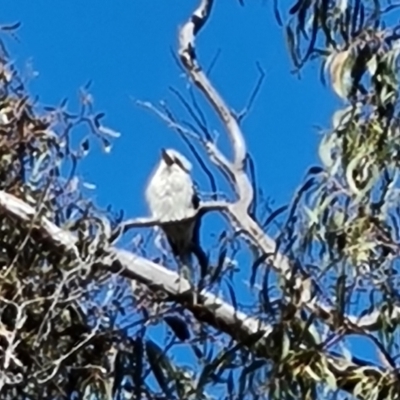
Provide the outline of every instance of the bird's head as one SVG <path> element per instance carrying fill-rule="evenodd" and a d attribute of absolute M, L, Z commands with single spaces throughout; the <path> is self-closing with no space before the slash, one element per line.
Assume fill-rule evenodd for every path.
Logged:
<path fill-rule="evenodd" d="M 185 172 L 190 173 L 192 166 L 190 162 L 186 159 L 187 158 L 177 151 L 173 149 L 163 149 L 161 150 L 161 154 L 162 162 L 164 163 L 169 167 L 177 166 L 178 167 L 185 171 Z"/>

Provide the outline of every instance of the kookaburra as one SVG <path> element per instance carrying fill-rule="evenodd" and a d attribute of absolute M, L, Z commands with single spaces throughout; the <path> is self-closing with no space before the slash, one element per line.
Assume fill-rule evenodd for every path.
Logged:
<path fill-rule="evenodd" d="M 167 238 L 173 253 L 182 263 L 190 265 L 191 259 L 191 254 L 198 238 L 199 222 L 197 211 L 199 204 L 199 199 L 191 175 L 192 165 L 184 156 L 175 150 L 171 149 L 162 149 L 161 154 L 161 159 L 155 169 L 148 183 L 145 193 L 146 200 L 152 216 L 158 220 Z"/>

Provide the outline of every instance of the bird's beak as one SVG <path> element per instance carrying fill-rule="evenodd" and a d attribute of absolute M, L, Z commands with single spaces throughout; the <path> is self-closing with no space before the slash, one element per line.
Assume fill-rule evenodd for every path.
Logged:
<path fill-rule="evenodd" d="M 162 149 L 161 152 L 162 158 L 168 166 L 171 166 L 174 162 L 174 161 L 169 155 L 165 149 Z"/>

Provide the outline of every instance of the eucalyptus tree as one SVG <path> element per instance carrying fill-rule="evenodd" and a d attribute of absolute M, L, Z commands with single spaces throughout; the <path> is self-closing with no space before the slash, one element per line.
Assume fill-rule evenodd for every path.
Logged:
<path fill-rule="evenodd" d="M 214 195 L 199 202 L 195 212 L 196 222 L 209 213 L 223 216 L 226 228 L 218 237 L 218 250 L 211 252 L 201 243 L 194 252 L 200 268 L 183 271 L 166 268 L 175 257 L 167 243 L 161 255 L 138 239 L 134 252 L 125 250 L 118 240 L 130 231 L 163 226 L 153 215 L 127 220 L 119 213 L 99 209 L 85 195 L 84 184 L 76 174 L 76 165 L 91 150 L 86 132 L 78 148 L 71 147 L 70 136 L 81 125 L 108 150 L 118 134 L 102 124 L 103 114 L 94 112 L 88 87 L 82 89 L 80 110 L 69 111 L 65 102 L 52 108 L 37 104 L 12 64 L 2 41 L 0 62 L 0 150 L 1 265 L 0 270 L 0 392 L 3 399 L 111 398 L 160 399 L 273 399 L 309 399 L 351 396 L 362 399 L 398 399 L 399 385 L 397 366 L 399 305 L 397 300 L 399 119 L 398 114 L 398 26 L 390 24 L 397 5 L 393 1 L 299 0 L 286 10 L 276 1 L 268 2 L 285 37 L 295 72 L 299 74 L 312 62 L 321 65 L 320 77 L 343 101 L 343 108 L 334 112 L 330 129 L 322 135 L 319 150 L 320 165 L 310 166 L 289 205 L 265 213 L 254 177 L 254 160 L 249 151 L 239 115 L 234 114 L 222 95 L 217 91 L 196 54 L 196 37 L 206 28 L 213 10 L 213 0 L 199 0 L 197 7 L 180 28 L 177 55 L 191 86 L 189 100 L 181 92 L 173 91 L 187 114 L 176 114 L 166 105 L 139 104 L 150 110 L 180 135 L 207 176 Z M 250 312 L 244 312 L 232 282 L 239 267 L 235 258 L 238 247 L 249 249 L 253 259 L 248 275 L 251 293 L 257 293 Z M 212 138 L 194 93 L 203 97 L 224 127 L 231 149 L 228 157 Z M 352 353 L 348 339 L 357 333 L 373 342 L 381 361 L 379 365 Z M 174 347 L 183 345 L 194 361 L 190 369 L 174 361 Z M 148 331 L 149 324 L 166 325 L 170 332 L 161 344 Z M 233 195 L 217 195 L 215 174 L 209 171 L 219 171 Z M 224 284 L 230 295 L 229 302 L 216 295 Z M 2 26 L 2 38 L 18 26 Z"/>

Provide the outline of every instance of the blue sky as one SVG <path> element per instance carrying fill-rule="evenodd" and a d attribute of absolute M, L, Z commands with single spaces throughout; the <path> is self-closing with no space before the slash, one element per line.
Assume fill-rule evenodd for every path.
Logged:
<path fill-rule="evenodd" d="M 89 80 L 93 81 L 91 92 L 94 96 L 96 110 L 105 111 L 107 116 L 104 122 L 121 133 L 121 138 L 115 142 L 111 155 L 91 154 L 80 171 L 86 179 L 97 185 L 96 197 L 101 205 L 112 204 L 125 210 L 131 216 L 143 214 L 146 210 L 141 192 L 162 146 L 183 148 L 178 137 L 153 115 L 135 105 L 133 99 L 151 101 L 174 100 L 169 91 L 169 85 L 183 90 L 186 82 L 171 55 L 170 49 L 176 49 L 178 26 L 186 20 L 196 1 L 135 0 L 131 1 L 76 0 L 50 3 L 44 0 L 24 1 L 3 1 L 3 13 L 5 22 L 21 21 L 23 25 L 19 31 L 20 43 L 12 45 L 12 54 L 20 66 L 29 61 L 39 76 L 30 83 L 30 89 L 45 103 L 53 104 L 68 96 L 72 103 L 77 98 L 77 90 Z M 290 74 L 291 67 L 282 33 L 274 19 L 268 2 L 255 1 L 243 8 L 235 1 L 216 2 L 212 19 L 198 40 L 198 55 L 205 66 L 209 65 L 217 52 L 221 53 L 212 75 L 213 80 L 232 108 L 239 110 L 245 105 L 257 78 L 256 61 L 266 70 L 266 78 L 255 106 L 243 125 L 249 148 L 256 161 L 259 180 L 267 195 L 281 202 L 289 200 L 293 191 L 300 181 L 307 167 L 316 160 L 318 137 L 315 125 L 327 127 L 336 100 L 330 90 L 322 87 L 317 78 L 318 68 L 308 68 L 302 81 Z"/>
<path fill-rule="evenodd" d="M 37 95 L 42 103 L 55 105 L 68 96 L 71 105 L 75 104 L 79 87 L 92 80 L 91 92 L 95 98 L 95 110 L 106 112 L 105 124 L 121 133 L 110 154 L 104 154 L 97 145 L 78 171 L 84 179 L 96 185 L 93 196 L 101 207 L 112 204 L 115 209 L 123 209 L 127 218 L 146 215 L 143 193 L 144 186 L 162 147 L 174 147 L 187 152 L 176 133 L 170 130 L 153 114 L 135 105 L 133 99 L 149 101 L 155 104 L 162 100 L 168 101 L 178 111 L 177 104 L 169 90 L 170 85 L 185 92 L 186 81 L 171 55 L 171 49 L 177 49 L 177 27 L 184 22 L 198 2 L 197 0 L 141 0 L 29 1 L 2 0 L 2 23 L 23 22 L 18 34 L 20 41 L 10 46 L 12 56 L 23 71 L 28 61 L 39 74 L 29 85 L 31 93 Z M 258 180 L 266 195 L 275 201 L 276 206 L 288 202 L 309 166 L 318 162 L 317 151 L 319 127 L 329 128 L 332 113 L 340 103 L 329 88 L 324 88 L 319 80 L 319 67 L 310 63 L 304 71 L 300 80 L 290 73 L 291 66 L 283 34 L 275 20 L 269 2 L 252 0 L 241 8 L 237 0 L 217 1 L 210 22 L 202 32 L 197 42 L 198 57 L 203 66 L 209 66 L 217 51 L 221 53 L 210 77 L 230 106 L 238 111 L 245 105 L 258 77 L 256 63 L 260 63 L 266 74 L 262 89 L 252 110 L 242 125 L 249 149 L 256 162 Z M 214 122 L 213 114 L 206 105 L 203 111 Z M 220 126 L 214 125 L 219 132 L 223 136 Z"/>

